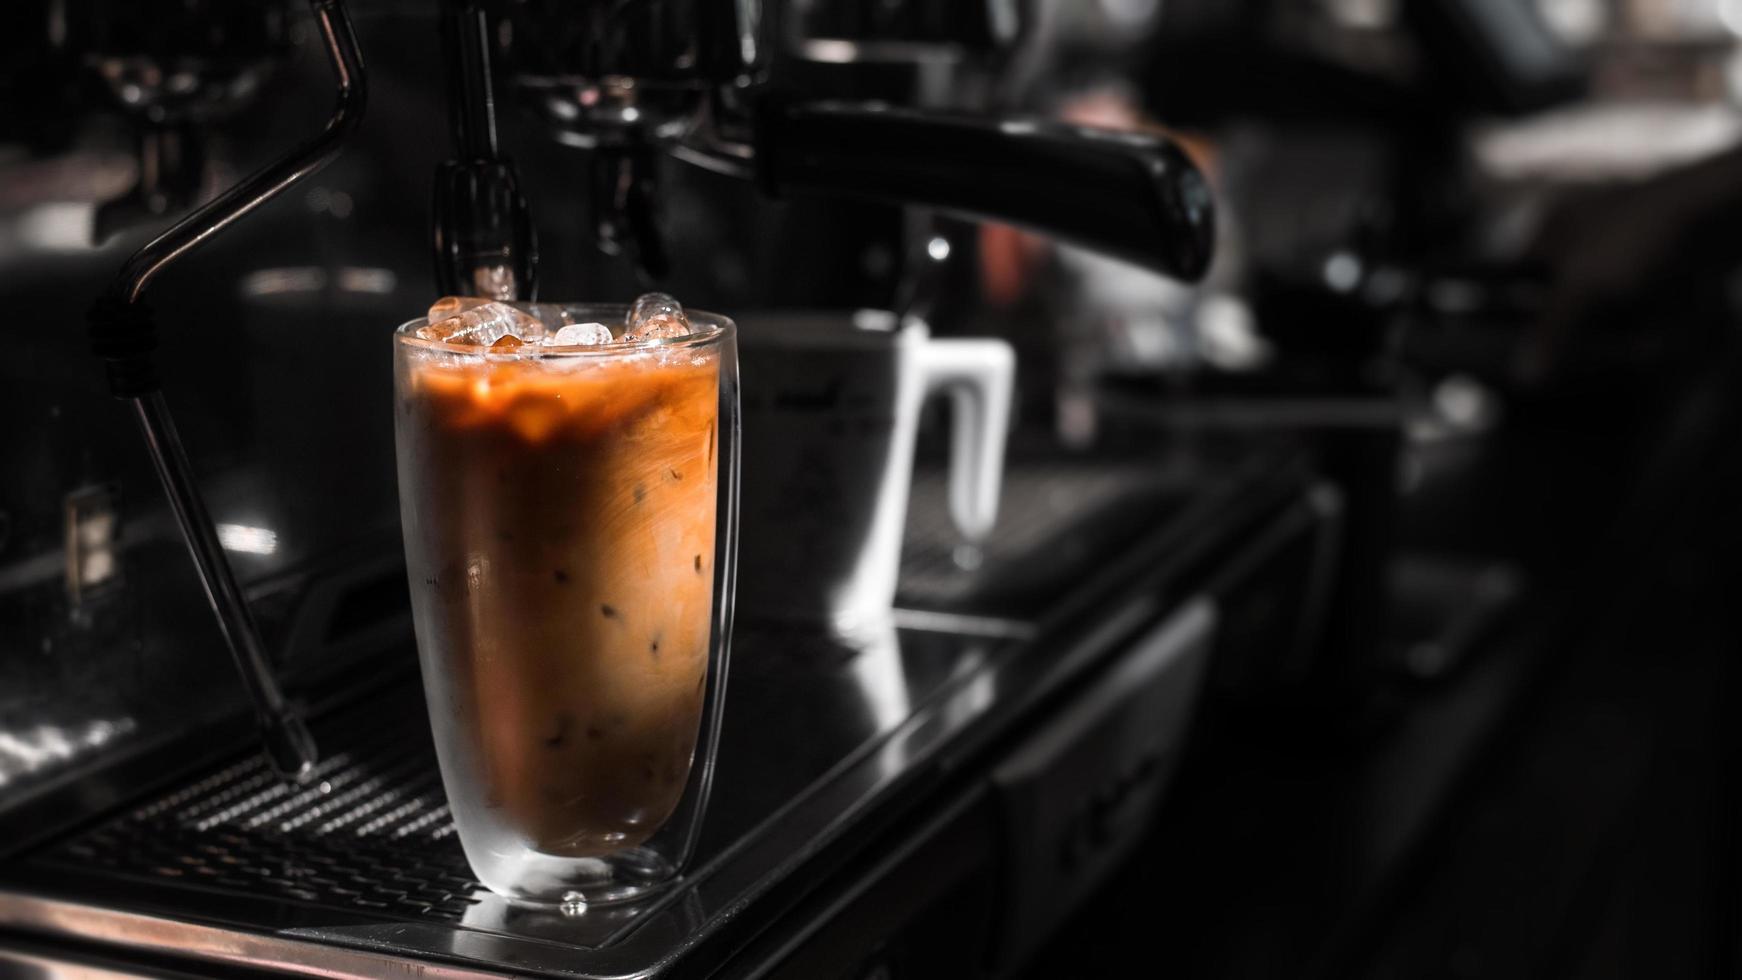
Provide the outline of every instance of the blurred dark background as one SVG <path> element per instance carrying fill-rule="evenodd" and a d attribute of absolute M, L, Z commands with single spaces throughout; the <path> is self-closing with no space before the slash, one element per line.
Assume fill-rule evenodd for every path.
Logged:
<path fill-rule="evenodd" d="M 767 98 L 869 100 L 994 119 L 1031 117 L 1164 137 L 1184 149 L 1213 188 L 1218 238 L 1208 276 L 1192 284 L 1006 224 L 852 197 L 791 194 L 634 143 L 624 152 L 647 199 L 611 213 L 599 146 L 517 95 L 514 81 L 587 44 L 584 15 L 610 4 L 491 3 L 501 154 L 515 165 L 537 235 L 539 296 L 623 303 L 653 286 L 754 327 L 757 311 L 890 309 L 925 318 L 936 335 L 1005 337 L 1018 353 L 1004 520 L 981 548 L 958 539 L 941 515 L 948 411 L 927 409 L 904 560 L 903 609 L 904 707 L 859 732 L 805 699 L 846 676 L 755 656 L 792 638 L 739 641 L 747 698 L 773 697 L 739 744 L 815 742 L 802 779 L 769 754 L 746 818 L 777 852 L 811 856 L 798 829 L 762 820 L 878 757 L 888 779 L 831 811 L 826 898 L 802 898 L 793 865 L 766 860 L 754 915 L 707 895 L 676 935 L 727 936 L 688 946 L 652 924 L 610 935 L 683 975 L 960 976 L 1694 977 L 1742 973 L 1742 741 L 1738 737 L 1742 517 L 1742 5 L 1728 0 L 987 0 L 947 4 L 768 0 L 769 52 L 745 69 Z M 0 903 L 45 889 L 66 899 L 271 935 L 314 929 L 323 912 L 185 910 L 143 866 L 81 884 L 54 849 L 251 747 L 243 697 L 139 433 L 92 352 L 84 316 L 130 254 L 189 210 L 318 131 L 332 109 L 333 77 L 303 3 L 15 0 L 0 16 L 0 789 Z M 370 85 L 368 114 L 338 159 L 171 266 L 151 285 L 162 387 L 278 673 L 316 717 L 414 673 L 394 485 L 388 334 L 439 295 L 431 245 L 433 176 L 455 150 L 436 0 L 350 0 Z M 1035 784 L 1036 800 L 1082 792 L 1091 851 L 1114 856 L 1069 887 L 1010 870 L 1053 854 L 1051 837 L 1025 838 L 998 758 L 1082 706 L 1129 648 L 1128 606 L 1159 618 L 1207 595 L 1218 610 L 1204 665 L 1165 717 L 1166 751 L 1089 788 Z M 211 958 L 3 912 L 0 948 L 193 976 Z M 883 874 L 867 855 L 906 854 L 902 827 L 940 819 L 984 782 L 986 822 L 949 846 L 966 867 L 960 892 Z M 428 938 L 382 955 L 512 968 L 507 949 Z M 901 745 L 931 712 L 950 733 L 936 757 Z M 992 626 L 930 653 L 939 615 Z M 585 942 L 563 969 L 602 976 L 613 963 Z M 1066 194 L 1040 174 L 1024 195 Z"/>

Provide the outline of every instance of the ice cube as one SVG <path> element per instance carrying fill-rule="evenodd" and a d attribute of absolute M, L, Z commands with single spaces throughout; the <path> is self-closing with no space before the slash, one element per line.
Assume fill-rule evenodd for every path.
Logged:
<path fill-rule="evenodd" d="M 628 326 L 632 328 L 642 322 L 660 315 L 670 315 L 683 316 L 683 308 L 675 298 L 667 294 L 655 292 L 640 295 L 632 305 L 626 321 Z"/>
<path fill-rule="evenodd" d="M 574 318 L 559 304 L 516 301 L 509 304 L 539 320 L 543 325 L 545 335 L 549 335 L 574 322 Z"/>
<path fill-rule="evenodd" d="M 624 332 L 623 340 L 632 342 L 680 338 L 690 335 L 692 331 L 686 320 L 681 313 L 676 315 L 662 314 L 647 318 Z"/>
<path fill-rule="evenodd" d="M 426 316 L 432 324 L 465 311 L 492 302 L 488 298 L 472 296 L 444 296 L 431 305 Z"/>
<path fill-rule="evenodd" d="M 593 346 L 611 343 L 614 338 L 609 327 L 601 323 L 590 322 L 563 326 L 553 333 L 546 336 L 543 343 L 550 346 Z"/>
<path fill-rule="evenodd" d="M 485 301 L 422 327 L 416 333 L 422 339 L 468 345 L 491 346 L 502 338 L 511 335 L 522 340 L 540 335 L 543 328 L 539 320 L 530 314 L 503 303 Z"/>
<path fill-rule="evenodd" d="M 632 306 L 626 321 L 624 340 L 635 341 L 681 337 L 690 334 L 690 327 L 681 305 L 676 299 L 666 294 L 656 292 L 644 294 L 638 298 Z"/>

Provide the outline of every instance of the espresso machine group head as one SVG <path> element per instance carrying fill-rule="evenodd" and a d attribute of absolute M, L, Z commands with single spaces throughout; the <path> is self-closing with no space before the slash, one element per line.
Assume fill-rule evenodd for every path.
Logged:
<path fill-rule="evenodd" d="M 816 99 L 781 83 L 786 38 L 778 0 L 649 0 L 633 3 L 545 0 L 450 0 L 450 10 L 463 9 L 473 42 L 451 68 L 456 78 L 475 73 L 477 82 L 460 91 L 455 120 L 494 120 L 495 84 L 514 102 L 528 109 L 559 142 L 588 150 L 596 238 L 607 253 L 630 255 L 654 278 L 664 273 L 665 251 L 657 233 L 657 158 L 660 154 L 754 182 L 770 197 L 821 195 L 924 208 L 959 217 L 1004 222 L 1068 241 L 1186 280 L 1200 278 L 1209 263 L 1214 233 L 1212 198 L 1202 175 L 1178 146 L 1164 137 L 1102 132 L 1030 120 L 963 115 L 864 101 Z M 501 253 L 531 234 L 512 225 L 526 218 L 516 178 L 498 174 L 487 193 L 469 193 L 456 208 L 455 195 L 438 186 L 437 221 L 438 271 L 444 287 L 497 280 L 476 270 L 502 264 Z M 464 225 L 486 197 L 503 203 L 490 220 Z M 523 280 L 535 279 L 534 257 L 522 253 L 511 262 Z M 477 165 L 489 150 L 476 140 L 465 151 Z"/>
<path fill-rule="evenodd" d="M 291 0 L 234 3 L 221 0 L 191 0 L 175 4 L 147 3 L 120 4 L 101 0 L 58 0 L 47 13 L 50 48 L 74 60 L 135 129 L 137 177 L 129 191 L 102 204 L 95 212 L 91 239 L 100 245 L 122 230 L 192 206 L 198 197 L 205 174 L 205 129 L 236 115 L 249 104 L 292 52 L 289 25 L 295 11 Z"/>

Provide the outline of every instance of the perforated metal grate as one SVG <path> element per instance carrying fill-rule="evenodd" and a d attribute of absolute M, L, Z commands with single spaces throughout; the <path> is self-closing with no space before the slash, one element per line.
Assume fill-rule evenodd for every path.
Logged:
<path fill-rule="evenodd" d="M 100 868 L 128 875 L 330 906 L 458 921 L 481 888 L 468 869 L 458 844 L 419 704 L 411 703 L 416 719 L 381 725 L 381 717 L 407 719 L 404 710 L 355 709 L 343 725 L 327 726 L 321 743 L 334 753 L 321 762 L 310 785 L 292 785 L 276 777 L 255 754 L 153 800 L 54 849 L 43 860 L 87 869 Z"/>

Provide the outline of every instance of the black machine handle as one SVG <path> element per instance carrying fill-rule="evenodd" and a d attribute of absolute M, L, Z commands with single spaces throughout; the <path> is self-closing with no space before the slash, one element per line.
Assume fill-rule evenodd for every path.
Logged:
<path fill-rule="evenodd" d="M 971 118 L 872 104 L 824 102 L 765 106 L 758 116 L 756 155 L 758 178 L 769 194 L 827 194 L 926 207 L 976 220 L 992 220 L 1021 226 L 1188 281 L 1200 279 L 1209 266 L 1214 242 L 1214 207 L 1208 183 L 1179 146 L 1165 137 L 1101 131 L 1049 123 Z"/>

